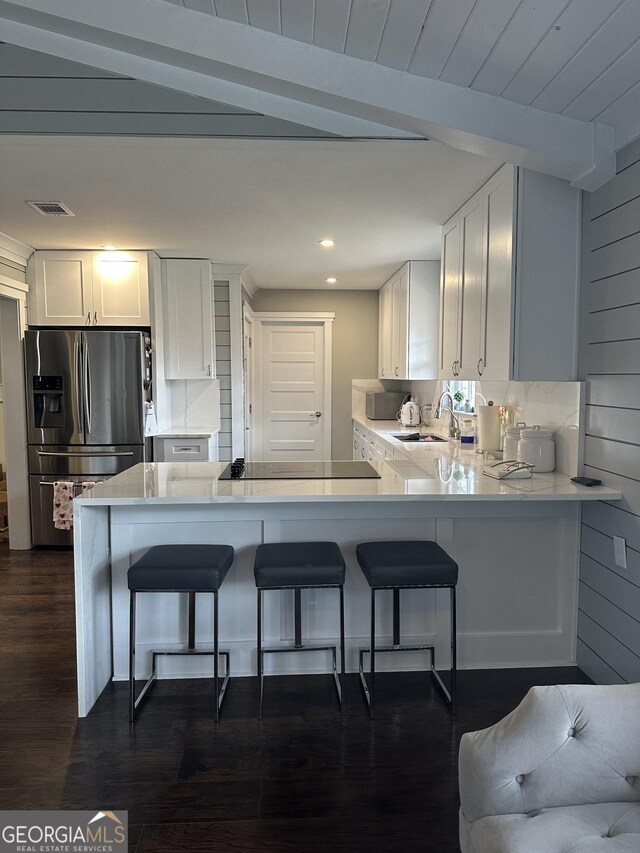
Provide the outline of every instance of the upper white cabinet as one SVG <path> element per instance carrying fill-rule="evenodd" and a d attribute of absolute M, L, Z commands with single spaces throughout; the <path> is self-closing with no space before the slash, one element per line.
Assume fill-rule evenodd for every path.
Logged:
<path fill-rule="evenodd" d="M 572 380 L 576 374 L 576 308 L 577 304 L 579 195 L 566 181 L 507 165 L 503 167 L 443 226 L 440 325 L 440 378 L 508 380 Z"/>
<path fill-rule="evenodd" d="M 379 379 L 423 379 L 436 378 L 438 369 L 438 313 L 440 265 L 438 261 L 409 261 L 385 283 L 379 294 Z"/>
<path fill-rule="evenodd" d="M 170 259 L 162 261 L 166 347 L 165 352 L 165 379 L 210 379 L 215 377 L 214 294 L 210 261 L 195 259 Z"/>
<path fill-rule="evenodd" d="M 29 258 L 28 273 L 30 286 L 29 299 L 30 324 L 46 326 L 84 325 L 93 326 L 146 326 L 150 325 L 148 275 L 148 257 L 147 252 L 37 251 Z"/>

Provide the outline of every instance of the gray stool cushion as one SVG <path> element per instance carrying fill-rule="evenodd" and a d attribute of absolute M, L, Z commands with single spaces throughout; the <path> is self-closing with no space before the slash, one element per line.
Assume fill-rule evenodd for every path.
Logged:
<path fill-rule="evenodd" d="M 218 591 L 234 559 L 234 548 L 227 545 L 162 545 L 151 547 L 128 570 L 128 586 L 130 590 L 140 591 L 151 590 Z"/>
<path fill-rule="evenodd" d="M 458 576 L 458 564 L 434 541 L 380 541 L 361 543 L 356 547 L 356 556 L 370 587 L 384 586 L 397 588 L 408 586 L 456 585 Z"/>
<path fill-rule="evenodd" d="M 254 570 L 256 586 L 264 589 L 316 585 L 343 585 L 345 576 L 345 564 L 341 551 L 335 542 L 292 542 L 290 543 L 272 543 L 259 545 L 256 551 Z"/>

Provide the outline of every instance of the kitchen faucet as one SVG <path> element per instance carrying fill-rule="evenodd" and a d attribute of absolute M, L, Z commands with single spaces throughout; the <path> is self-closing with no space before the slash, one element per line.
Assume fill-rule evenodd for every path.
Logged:
<path fill-rule="evenodd" d="M 454 439 L 460 439 L 460 430 L 458 420 L 454 414 L 453 407 L 453 397 L 449 391 L 445 390 L 441 395 L 434 413 L 434 418 L 440 419 L 442 414 L 443 409 L 450 412 L 449 438 Z M 442 407 L 442 401 L 445 396 L 448 396 L 451 402 L 450 405 Z"/>

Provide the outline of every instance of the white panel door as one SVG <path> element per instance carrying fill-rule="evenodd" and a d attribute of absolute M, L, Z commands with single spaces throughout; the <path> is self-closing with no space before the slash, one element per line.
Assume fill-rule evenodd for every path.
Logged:
<path fill-rule="evenodd" d="M 327 408 L 325 374 L 325 330 L 323 322 L 313 323 L 306 321 L 285 320 L 261 320 L 260 414 L 259 428 L 255 430 L 256 458 L 265 461 L 318 460 L 330 457 L 330 447 L 326 446 L 327 440 Z"/>

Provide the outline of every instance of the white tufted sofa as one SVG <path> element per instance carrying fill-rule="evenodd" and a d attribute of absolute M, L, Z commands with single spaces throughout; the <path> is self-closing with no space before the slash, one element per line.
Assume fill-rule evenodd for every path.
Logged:
<path fill-rule="evenodd" d="M 459 753 L 460 817 L 460 843 L 462 853 L 636 853 L 640 853 L 640 684 L 602 686 L 580 685 L 533 687 L 515 710 L 492 727 L 463 735 Z"/>

